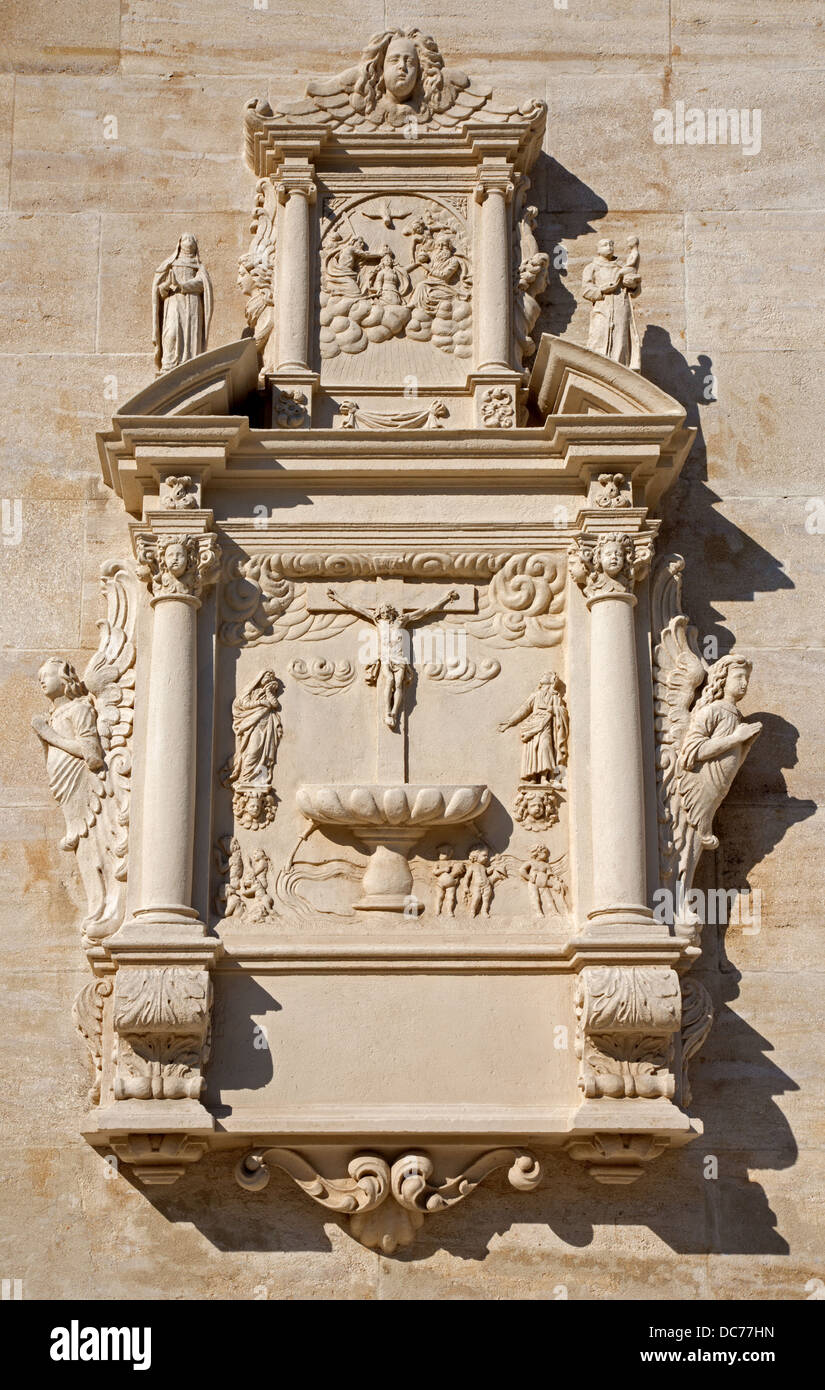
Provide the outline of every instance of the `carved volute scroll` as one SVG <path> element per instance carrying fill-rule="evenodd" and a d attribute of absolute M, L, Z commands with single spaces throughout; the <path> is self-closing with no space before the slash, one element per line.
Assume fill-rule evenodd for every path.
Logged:
<path fill-rule="evenodd" d="M 751 665 L 733 652 L 707 662 L 680 604 L 681 561 L 654 563 L 660 502 L 691 449 L 683 408 L 640 374 L 633 303 L 641 284 L 638 244 L 600 251 L 584 275 L 592 344 L 536 334 L 551 255 L 537 207 L 553 167 L 542 156 L 545 104 L 507 102 L 453 67 L 434 39 L 415 27 L 341 39 L 353 55 L 344 72 L 313 80 L 297 104 L 251 100 L 243 115 L 253 220 L 237 273 L 239 340 L 206 347 L 211 280 L 188 240 L 159 268 L 155 296 L 161 374 L 120 409 L 99 441 L 104 478 L 128 512 L 134 560 L 105 568 L 100 648 L 85 668 L 57 656 L 40 671 L 51 713 L 34 721 L 87 904 L 82 933 L 94 974 L 73 1008 L 94 1072 L 84 1134 L 150 1184 L 176 1181 L 208 1151 L 232 1164 L 252 1220 L 266 1221 L 285 1174 L 364 1245 L 388 1255 L 439 1223 L 496 1170 L 524 1195 L 536 1189 L 545 1157 L 559 1183 L 571 1157 L 604 1183 L 634 1182 L 649 1161 L 694 1138 L 687 1070 L 712 1026 L 711 994 L 689 974 L 701 948 L 690 896 L 699 857 L 716 843 L 712 820 L 761 727 L 740 717 Z M 653 911 L 662 888 L 675 899 L 671 917 Z"/>

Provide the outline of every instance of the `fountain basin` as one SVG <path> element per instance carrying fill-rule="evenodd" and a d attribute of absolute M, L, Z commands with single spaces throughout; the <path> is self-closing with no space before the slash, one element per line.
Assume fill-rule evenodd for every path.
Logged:
<path fill-rule="evenodd" d="M 401 912 L 408 916 L 417 916 L 424 908 L 412 896 L 413 882 L 407 856 L 417 840 L 433 827 L 444 827 L 472 820 L 489 806 L 491 793 L 484 784 L 439 784 L 433 785 L 387 784 L 333 785 L 318 784 L 299 787 L 297 794 L 298 808 L 315 824 L 347 828 L 373 851 L 363 879 L 364 896 L 354 905 L 357 909 Z"/>

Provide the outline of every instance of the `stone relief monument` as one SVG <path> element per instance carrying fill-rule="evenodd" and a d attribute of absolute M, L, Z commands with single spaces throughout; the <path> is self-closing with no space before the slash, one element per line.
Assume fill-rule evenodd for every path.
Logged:
<path fill-rule="evenodd" d="M 702 926 L 689 898 L 699 856 L 714 845 L 713 819 L 760 728 L 740 715 L 751 665 L 730 652 L 707 668 L 681 603 L 681 561 L 656 559 L 659 500 L 677 478 L 693 440 L 681 406 L 642 376 L 632 300 L 641 287 L 637 238 L 621 263 L 607 240 L 583 277 L 592 312 L 589 347 L 535 331 L 549 268 L 528 194 L 546 123 L 543 102 L 507 104 L 450 67 L 433 39 L 415 28 L 377 33 L 346 72 L 307 84 L 305 100 L 278 108 L 252 99 L 243 117 L 254 204 L 250 247 L 239 263 L 238 340 L 207 349 L 212 287 L 192 235 L 158 268 L 153 287 L 158 377 L 120 409 L 99 441 L 103 480 L 123 505 L 124 558 L 104 566 L 100 648 L 82 675 L 59 653 L 39 673 L 51 711 L 34 722 L 89 906 L 81 931 L 92 975 L 74 1009 L 94 1070 L 84 1135 L 150 1185 L 172 1183 L 209 1150 L 230 1154 L 241 1189 L 258 1191 L 279 1168 L 313 1201 L 347 1219 L 353 1237 L 388 1254 L 412 1241 L 428 1215 L 452 1208 L 497 1168 L 527 1195 L 547 1166 L 573 1158 L 603 1184 L 635 1181 L 648 1161 L 695 1138 L 686 1068 L 712 1023 L 708 996 L 691 978 Z M 677 909 L 667 922 L 652 910 L 659 887 L 672 890 Z M 553 1047 L 556 1027 L 569 1030 L 570 1048 Z"/>

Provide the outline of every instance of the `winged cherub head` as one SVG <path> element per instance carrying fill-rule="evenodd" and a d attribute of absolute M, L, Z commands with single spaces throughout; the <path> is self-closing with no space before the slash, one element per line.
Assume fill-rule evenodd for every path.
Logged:
<path fill-rule="evenodd" d="M 456 95 L 455 87 L 445 76 L 442 58 L 434 39 L 425 35 L 417 28 L 402 30 L 396 28 L 373 35 L 362 54 L 358 66 L 358 74 L 351 95 L 352 107 L 365 115 L 381 109 L 390 124 L 400 124 L 412 110 L 419 119 L 426 121 L 436 112 L 448 109 Z"/>

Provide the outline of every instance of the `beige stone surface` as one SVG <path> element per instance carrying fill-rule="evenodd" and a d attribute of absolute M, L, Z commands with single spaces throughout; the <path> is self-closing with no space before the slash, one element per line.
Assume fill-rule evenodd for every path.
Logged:
<path fill-rule="evenodd" d="M 77 7 L 14 0 L 5 6 L 0 54 L 0 366 L 0 493 L 23 506 L 20 544 L 0 544 L 0 917 L 4 946 L 2 1082 L 7 1121 L 0 1143 L 4 1275 L 24 1278 L 24 1297 L 251 1299 L 805 1300 L 808 1280 L 822 1277 L 821 961 L 823 870 L 822 611 L 824 536 L 809 524 L 821 497 L 823 189 L 818 116 L 825 51 L 821 6 L 805 0 L 755 6 L 747 0 L 569 0 L 569 8 L 427 0 L 393 9 L 380 3 L 225 0 L 199 7 L 176 0 L 94 0 Z M 571 1159 L 540 1151 L 546 1171 L 535 1193 L 515 1193 L 499 1171 L 453 1211 L 431 1217 L 403 1259 L 368 1251 L 278 1169 L 264 1192 L 242 1192 L 231 1177 L 236 1153 L 210 1153 L 173 1187 L 139 1188 L 124 1166 L 116 1180 L 78 1132 L 89 1083 L 88 1055 L 71 1021 L 71 1001 L 88 978 L 78 940 L 86 899 L 74 855 L 58 849 L 64 819 L 51 797 L 31 719 L 45 707 L 35 674 L 54 652 L 83 667 L 97 644 L 100 562 L 126 554 L 123 505 L 101 485 L 94 438 L 117 407 L 151 382 L 150 276 L 184 230 L 194 231 L 216 290 L 211 346 L 236 339 L 244 323 L 235 262 L 246 245 L 255 178 L 242 164 L 242 107 L 248 95 L 298 99 L 307 76 L 341 73 L 383 24 L 417 24 L 436 35 L 447 62 L 520 101 L 543 96 L 550 106 L 543 156 L 532 175 L 541 249 L 567 248 L 567 273 L 552 269 L 538 327 L 584 345 L 590 312 L 581 299 L 581 272 L 601 235 L 641 237 L 643 290 L 635 305 L 648 377 L 682 403 L 700 433 L 680 482 L 664 503 L 663 548 L 685 554 L 685 606 L 700 629 L 755 663 L 744 711 L 766 727 L 717 816 L 719 882 L 761 893 L 760 929 L 707 927 L 698 972 L 713 996 L 718 1019 L 692 1065 L 693 1114 L 704 1119 L 704 1137 L 653 1164 L 631 1188 L 599 1186 Z M 676 103 L 762 110 L 762 148 L 659 146 L 652 139 L 652 111 Z M 265 493 L 288 522 L 342 520 L 335 479 L 324 493 Z M 535 495 L 517 490 L 478 503 L 485 524 L 537 521 Z M 360 685 L 350 707 L 318 699 L 324 717 L 355 740 L 372 692 Z M 278 763 L 290 777 L 311 736 L 287 723 L 312 697 L 284 697 L 287 732 Z M 511 712 L 497 683 L 463 699 L 462 758 L 474 755 L 467 710 Z M 353 499 L 349 520 L 398 521 L 397 495 Z M 299 829 L 282 806 L 275 827 L 285 853 Z M 287 648 L 267 646 L 254 659 L 284 674 Z M 355 629 L 344 629 L 329 647 L 336 660 L 352 655 Z M 421 763 L 431 774 L 448 755 L 435 743 Z M 421 513 L 429 526 L 445 516 L 440 494 Z M 118 116 L 118 141 L 102 138 L 103 116 Z M 718 1157 L 718 1178 L 704 1176 L 706 1156 Z M 286 1034 L 295 1019 L 271 1016 Z M 472 494 L 456 489 L 457 513 Z"/>
<path fill-rule="evenodd" d="M 120 35 L 121 5 L 119 0 L 85 0 L 83 5 L 53 5 L 44 0 L 11 0 L 4 6 L 3 31 L 0 40 L 0 65 L 3 70 L 40 73 L 51 71 L 87 72 L 108 72 L 117 70 L 120 52 Z"/>
<path fill-rule="evenodd" d="M 687 214 L 685 226 L 687 321 L 688 345 L 707 350 L 734 350 L 745 343 L 765 352 L 809 349 L 820 340 L 825 292 L 818 271 L 825 245 L 825 231 L 820 214 L 782 210 L 773 211 Z M 718 289 L 724 284 L 727 290 L 723 301 Z"/>
<path fill-rule="evenodd" d="M 207 82 L 170 74 L 144 78 L 120 76 L 90 78 L 58 75 L 17 78 L 15 105 L 15 147 L 12 171 L 12 206 L 23 212 L 76 212 L 90 208 L 137 212 L 231 208 L 246 211 L 254 199 L 254 183 L 239 157 L 239 114 L 247 97 L 267 92 L 267 70 L 259 66 L 247 77 L 214 77 Z M 117 121 L 117 135 L 107 122 L 111 117 Z"/>

